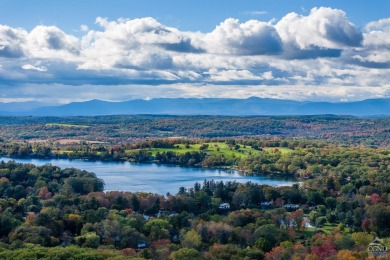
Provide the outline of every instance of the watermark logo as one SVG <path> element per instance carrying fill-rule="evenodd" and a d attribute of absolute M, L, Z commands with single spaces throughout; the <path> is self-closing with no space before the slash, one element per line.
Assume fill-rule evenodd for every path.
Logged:
<path fill-rule="evenodd" d="M 370 256 L 379 257 L 386 257 L 388 248 L 387 247 L 384 243 L 385 242 L 381 239 L 377 237 L 369 244 L 367 249 Z"/>

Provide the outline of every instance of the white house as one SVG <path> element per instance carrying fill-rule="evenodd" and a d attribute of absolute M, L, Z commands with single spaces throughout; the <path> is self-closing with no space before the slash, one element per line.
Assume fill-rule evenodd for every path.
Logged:
<path fill-rule="evenodd" d="M 223 210 L 230 209 L 230 204 L 228 203 L 224 203 L 220 204 L 218 208 L 221 209 L 225 209 Z"/>

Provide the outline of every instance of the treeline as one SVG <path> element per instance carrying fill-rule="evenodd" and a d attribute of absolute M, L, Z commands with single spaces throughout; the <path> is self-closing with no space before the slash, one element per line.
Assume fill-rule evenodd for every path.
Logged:
<path fill-rule="evenodd" d="M 346 173 L 320 176 L 303 184 L 289 187 L 274 187 L 247 183 L 204 181 L 189 189 L 181 187 L 176 195 L 169 194 L 165 195 L 111 191 L 103 193 L 103 182 L 91 173 L 74 169 L 62 169 L 50 165 L 38 166 L 10 162 L 0 164 L 0 239 L 0 259 L 33 259 L 37 258 L 58 259 L 124 259 L 129 258 L 164 259 L 323 259 L 336 256 L 340 259 L 360 259 L 368 256 L 367 245 L 376 237 L 390 238 L 390 204 L 389 173 L 375 176 L 370 172 Z"/>
<path fill-rule="evenodd" d="M 242 116 L 156 116 L 150 115 L 128 116 L 69 117 L 0 117 L 0 136 L 7 140 L 43 140 L 49 142 L 55 142 L 60 139 L 78 139 L 86 141 L 103 141 L 113 144 L 136 141 L 140 139 L 161 137 L 218 138 L 236 137 L 269 136 L 285 138 L 307 138 L 319 140 L 325 140 L 332 143 L 356 144 L 372 147 L 389 147 L 390 133 L 390 118 L 360 118 L 348 116 L 323 115 L 317 116 L 277 116 L 273 117 L 261 116 L 246 117 Z"/>
<path fill-rule="evenodd" d="M 154 139 L 130 144 L 113 145 L 91 144 L 76 144 L 59 147 L 39 144 L 14 143 L 0 142 L 0 154 L 13 158 L 61 158 L 115 161 L 150 162 L 184 166 L 213 168 L 218 167 L 227 167 L 234 168 L 247 174 L 254 174 L 281 175 L 308 179 L 320 176 L 333 176 L 340 175 L 346 178 L 352 176 L 358 177 L 362 174 L 370 173 L 371 178 L 380 182 L 388 174 L 390 165 L 390 151 L 385 149 L 376 149 L 360 147 L 349 147 L 327 144 L 317 141 L 290 139 L 165 139 Z M 235 153 L 232 157 L 208 149 L 207 142 L 225 142 Z M 256 152 L 245 156 L 239 151 L 244 147 L 252 147 Z M 197 144 L 197 150 L 189 150 L 185 152 L 176 146 L 181 145 L 190 148 Z M 282 152 L 286 148 L 289 152 Z"/>

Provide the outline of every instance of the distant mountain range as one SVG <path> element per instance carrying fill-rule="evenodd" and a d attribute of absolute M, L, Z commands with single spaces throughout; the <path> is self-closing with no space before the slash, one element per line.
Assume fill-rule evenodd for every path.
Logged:
<path fill-rule="evenodd" d="M 75 102 L 64 105 L 50 106 L 44 103 L 32 102 L 10 103 L 0 103 L 0 115 L 15 116 L 86 116 L 109 115 L 128 114 L 126 115 L 141 114 L 190 115 L 301 115 L 314 115 L 325 114 L 348 115 L 363 116 L 390 115 L 390 99 L 369 99 L 361 101 L 351 102 L 340 102 L 336 103 L 326 102 L 309 102 L 251 97 L 246 99 L 204 98 L 160 98 L 149 100 L 134 100 L 122 102 L 112 102 L 97 100 L 93 100 L 82 102 Z"/>

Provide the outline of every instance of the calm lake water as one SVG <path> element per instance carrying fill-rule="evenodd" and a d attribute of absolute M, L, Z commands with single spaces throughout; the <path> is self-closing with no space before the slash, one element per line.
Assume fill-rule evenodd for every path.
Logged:
<path fill-rule="evenodd" d="M 168 192 L 175 195 L 181 187 L 191 188 L 196 182 L 203 183 L 204 179 L 219 181 L 236 181 L 242 183 L 249 182 L 276 186 L 291 185 L 298 182 L 286 179 L 258 176 L 249 176 L 241 175 L 236 171 L 232 170 L 210 169 L 193 168 L 179 167 L 167 165 L 149 164 L 141 164 L 125 162 L 106 162 L 77 160 L 55 159 L 50 160 L 42 159 L 13 159 L 0 157 L 0 160 L 6 161 L 13 160 L 20 163 L 28 163 L 40 166 L 48 163 L 63 168 L 76 168 L 92 172 L 105 181 L 105 190 L 129 191 L 134 192 L 150 192 L 164 195 Z"/>

